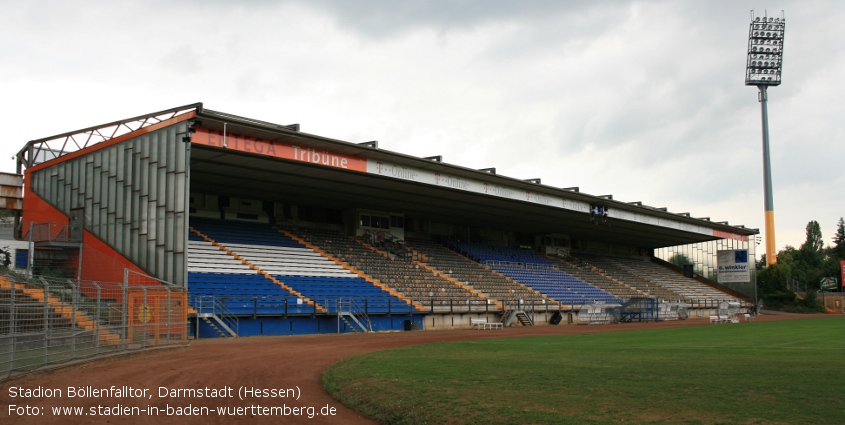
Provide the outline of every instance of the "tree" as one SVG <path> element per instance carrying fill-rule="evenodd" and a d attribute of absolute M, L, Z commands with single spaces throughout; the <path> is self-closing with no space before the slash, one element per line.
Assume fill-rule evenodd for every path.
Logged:
<path fill-rule="evenodd" d="M 801 247 L 801 251 L 821 252 L 824 246 L 820 225 L 817 221 L 813 220 L 806 225 L 806 241 Z"/>
<path fill-rule="evenodd" d="M 680 267 L 682 267 L 685 265 L 690 265 L 694 264 L 686 255 L 679 253 L 675 253 L 669 260 L 668 262 Z"/>
<path fill-rule="evenodd" d="M 834 245 L 831 249 L 830 256 L 838 260 L 845 260 L 845 221 L 841 216 L 837 224 L 837 229 L 835 234 L 833 238 Z"/>
<path fill-rule="evenodd" d="M 821 276 L 826 276 L 830 261 L 829 250 L 824 248 L 820 225 L 815 221 L 810 221 L 807 225 L 807 240 L 797 249 L 788 245 L 778 253 L 778 263 L 769 267 L 764 267 L 764 262 L 758 263 L 757 281 L 759 290 L 766 305 L 771 308 L 797 312 L 823 311 L 823 307 L 814 300 L 815 289 Z M 787 282 L 799 281 L 803 300 L 797 299 L 794 291 L 798 291 L 797 287 Z"/>
<path fill-rule="evenodd" d="M 806 227 L 806 240 L 801 246 L 794 256 L 795 264 L 793 270 L 795 278 L 805 283 L 814 284 L 823 274 L 823 268 L 826 255 L 823 244 L 822 234 L 819 223 L 814 220 L 808 223 Z"/>
<path fill-rule="evenodd" d="M 7 245 L 0 250 L 0 268 L 4 269 L 8 269 L 11 264 L 11 251 Z"/>

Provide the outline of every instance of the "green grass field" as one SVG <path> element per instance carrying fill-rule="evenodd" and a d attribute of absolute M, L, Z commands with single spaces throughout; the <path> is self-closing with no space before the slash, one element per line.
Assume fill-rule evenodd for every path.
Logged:
<path fill-rule="evenodd" d="M 441 343 L 377 352 L 345 360 L 331 367 L 322 378 L 325 386 L 337 399 L 387 424 L 591 424 L 618 423 L 682 424 L 845 424 L 845 316 L 825 318 L 605 333 Z"/>

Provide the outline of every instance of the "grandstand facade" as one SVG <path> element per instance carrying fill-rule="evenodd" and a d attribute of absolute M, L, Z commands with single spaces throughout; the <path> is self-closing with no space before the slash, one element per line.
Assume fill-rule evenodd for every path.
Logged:
<path fill-rule="evenodd" d="M 748 239 L 759 231 L 630 202 L 498 175 L 494 169 L 476 170 L 442 162 L 439 157 L 419 158 L 379 148 L 377 142 L 358 144 L 300 132 L 300 125 L 278 125 L 205 109 L 201 103 L 161 111 L 29 142 L 18 154 L 18 172 L 24 174 L 24 206 L 17 224 L 17 239 L 31 243 L 28 268 L 37 273 L 47 270 L 80 280 L 123 282 L 128 269 L 188 290 L 195 334 L 205 336 L 317 333 L 469 327 L 472 318 L 515 326 L 576 321 L 585 306 L 623 304 L 632 298 L 684 304 L 703 314 L 724 302 L 747 303 L 751 294 L 715 284 L 712 274 L 703 273 L 716 252 L 685 256 L 695 264 L 695 276 L 685 275 L 665 260 L 668 247 L 714 246 L 748 249 L 753 259 L 754 244 Z"/>

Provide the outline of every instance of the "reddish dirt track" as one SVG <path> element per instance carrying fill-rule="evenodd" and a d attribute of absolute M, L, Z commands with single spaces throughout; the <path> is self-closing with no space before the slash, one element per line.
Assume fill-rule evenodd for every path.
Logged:
<path fill-rule="evenodd" d="M 423 331 L 370 334 L 318 335 L 278 337 L 257 337 L 228 340 L 211 339 L 195 341 L 186 347 L 149 351 L 97 360 L 58 369 L 20 376 L 0 383 L 0 422 L 15 424 L 31 423 L 48 424 L 104 423 L 202 423 L 371 424 L 375 422 L 334 400 L 322 386 L 321 377 L 326 368 L 344 358 L 378 350 L 435 342 L 545 335 L 556 335 L 693 326 L 731 326 L 727 325 L 710 325 L 706 318 L 686 321 L 585 326 L 565 325 L 557 326 L 515 327 L 494 331 L 461 330 L 447 331 Z M 276 417 L 247 414 L 243 416 L 145 416 L 53 416 L 50 406 L 82 406 L 87 411 L 98 406 L 118 406 L 156 406 L 162 409 L 167 405 L 174 406 L 243 407 L 259 405 L 263 406 L 314 407 L 318 413 L 323 406 L 335 407 L 335 416 L 296 416 Z M 67 387 L 82 387 L 100 388 L 127 386 L 138 389 L 147 388 L 152 398 L 68 398 Z M 233 387 L 233 398 L 158 398 L 158 389 L 162 386 L 173 389 Z M 271 389 L 299 387 L 300 400 L 288 398 L 256 398 L 240 400 L 237 393 L 240 386 Z M 12 398 L 10 387 L 63 389 L 62 397 Z M 9 404 L 36 406 L 45 410 L 40 417 L 9 415 Z M 757 316 L 757 321 L 791 320 L 825 315 L 792 315 L 774 316 Z"/>

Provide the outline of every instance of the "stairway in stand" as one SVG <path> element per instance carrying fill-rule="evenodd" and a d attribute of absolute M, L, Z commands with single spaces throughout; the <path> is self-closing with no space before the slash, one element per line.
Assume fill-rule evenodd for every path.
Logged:
<path fill-rule="evenodd" d="M 46 304 L 52 311 L 61 317 L 69 320 L 71 324 L 81 328 L 96 335 L 101 344 L 112 345 L 118 345 L 121 341 L 120 335 L 99 327 L 97 323 L 92 319 L 82 310 L 76 309 L 71 305 L 48 293 L 46 296 Z M 15 290 L 27 297 L 41 304 L 45 304 L 45 291 L 40 288 L 35 288 L 19 283 L 15 283 Z M 0 276 L 0 289 L 12 290 L 12 283 L 5 277 Z"/>

